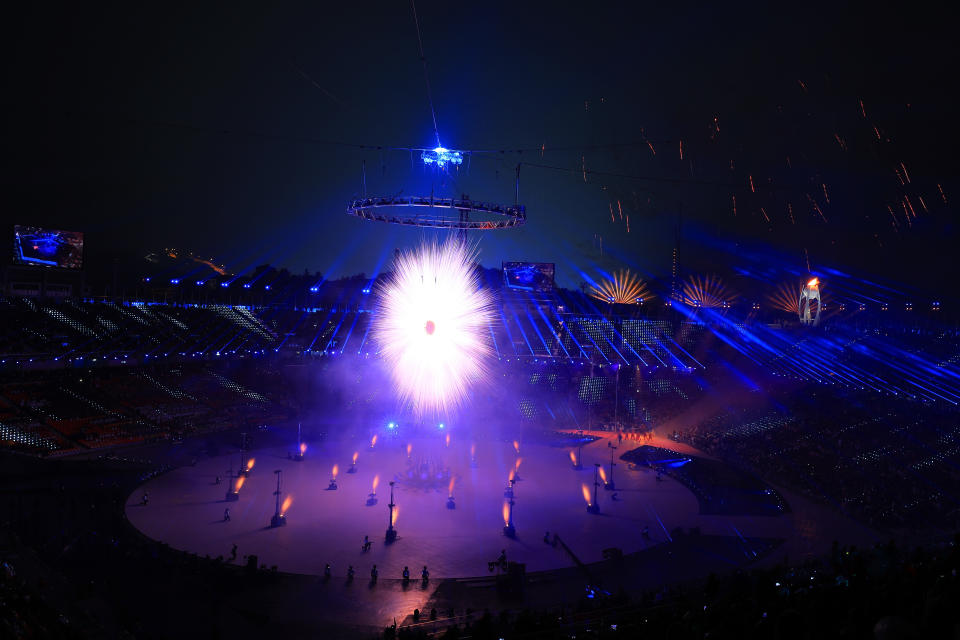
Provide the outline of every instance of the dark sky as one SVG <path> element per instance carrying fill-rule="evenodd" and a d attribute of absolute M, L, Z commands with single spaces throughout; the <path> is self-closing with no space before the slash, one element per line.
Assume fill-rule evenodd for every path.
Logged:
<path fill-rule="evenodd" d="M 441 137 L 446 147 L 470 150 L 529 150 L 475 155 L 452 179 L 425 169 L 409 152 L 358 148 L 434 146 L 431 119 L 410 3 L 236 3 L 175 8 L 167 3 L 126 3 L 107 8 L 39 3 L 5 22 L 5 220 L 84 230 L 91 256 L 125 247 L 141 251 L 170 246 L 209 255 L 238 271 L 265 262 L 337 276 L 376 271 L 393 248 L 414 243 L 423 233 L 359 220 L 344 215 L 346 203 L 360 192 L 364 162 L 368 193 L 460 195 L 508 203 L 514 199 L 514 167 L 522 161 L 520 194 L 530 219 L 525 228 L 478 236 L 483 264 L 513 260 L 556 261 L 562 285 L 626 266 L 652 276 L 666 276 L 681 214 L 683 263 L 690 269 L 759 274 L 769 269 L 804 270 L 808 254 L 814 270 L 827 267 L 909 287 L 936 274 L 956 275 L 954 201 L 957 197 L 956 50 L 948 16 L 909 2 L 892 12 L 875 4 L 862 11 L 836 2 L 829 5 L 678 7 L 672 3 L 464 3 L 420 1 L 417 5 Z"/>

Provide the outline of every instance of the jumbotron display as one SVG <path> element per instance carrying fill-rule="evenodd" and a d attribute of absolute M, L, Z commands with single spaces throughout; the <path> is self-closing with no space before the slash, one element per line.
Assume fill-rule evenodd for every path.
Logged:
<path fill-rule="evenodd" d="M 372 330 L 390 370 L 401 399 L 419 414 L 449 410 L 461 404 L 472 384 L 482 379 L 486 372 L 486 361 L 491 354 L 489 334 L 493 310 L 493 300 L 488 290 L 481 287 L 475 267 L 476 252 L 462 243 L 452 239 L 444 243 L 425 243 L 413 250 L 402 253 L 395 261 L 393 274 L 379 290 L 380 299 Z"/>
<path fill-rule="evenodd" d="M 502 267 L 506 286 L 513 289 L 543 292 L 554 290 L 555 264 L 551 263 L 511 262 L 503 262 Z"/>
<path fill-rule="evenodd" d="M 13 262 L 17 264 L 72 269 L 82 269 L 84 236 L 83 232 L 55 230 L 32 226 L 14 225 Z"/>

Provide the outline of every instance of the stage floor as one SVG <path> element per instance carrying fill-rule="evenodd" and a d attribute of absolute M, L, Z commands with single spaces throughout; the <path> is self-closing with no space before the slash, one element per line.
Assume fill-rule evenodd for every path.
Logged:
<path fill-rule="evenodd" d="M 508 559 L 524 563 L 528 572 L 571 567 L 576 562 L 562 547 L 543 544 L 544 531 L 557 533 L 582 563 L 600 562 L 604 548 L 617 547 L 626 555 L 666 540 L 674 527 L 699 527 L 704 534 L 797 539 L 802 512 L 773 517 L 741 516 L 700 516 L 696 498 L 687 488 L 669 478 L 659 481 L 648 469 L 630 469 L 618 456 L 637 444 L 626 441 L 616 455 L 615 481 L 619 500 L 612 501 L 610 492 L 599 489 L 601 515 L 588 514 L 582 486 L 592 490 L 595 462 L 610 465 L 609 439 L 601 439 L 583 447 L 583 471 L 571 468 L 570 448 L 521 442 L 519 455 L 511 442 L 471 441 L 451 432 L 449 446 L 444 431 L 428 437 L 381 437 L 372 450 L 368 442 L 308 444 L 304 462 L 290 460 L 286 449 L 264 449 L 250 452 L 256 463 L 239 492 L 239 502 L 225 502 L 227 468 L 239 466 L 239 454 L 205 459 L 151 479 L 130 495 L 125 513 L 140 531 L 173 547 L 203 555 L 229 557 L 232 544 L 238 546 L 238 565 L 246 554 L 257 554 L 260 563 L 289 572 L 320 575 L 328 562 L 335 577 L 345 577 L 348 565 L 354 565 L 358 580 L 368 581 L 371 565 L 377 564 L 382 579 L 398 578 L 406 564 L 416 580 L 423 565 L 428 565 L 432 579 L 488 575 L 488 564 L 505 549 Z M 455 510 L 446 508 L 448 486 L 443 481 L 428 489 L 407 477 L 408 461 L 449 469 L 454 478 Z M 516 540 L 503 536 L 504 490 L 517 459 L 521 459 L 515 493 Z M 276 469 L 283 469 L 283 495 L 291 497 L 286 527 L 268 528 L 275 508 Z M 383 540 L 388 525 L 389 480 L 397 480 L 395 490 L 397 542 L 387 546 Z M 376 506 L 366 504 L 375 476 L 379 476 Z M 327 490 L 334 464 L 339 465 L 338 490 Z M 369 553 L 360 551 L 364 534 L 374 543 Z M 359 453 L 355 474 L 347 473 L 354 451 Z M 230 507 L 231 521 L 223 521 L 224 507 Z M 149 504 L 141 506 L 143 491 L 149 492 Z M 476 467 L 470 463 L 472 445 L 475 449 Z M 644 527 L 649 528 L 649 540 L 642 537 Z M 218 485 L 213 482 L 218 474 L 224 480 Z"/>

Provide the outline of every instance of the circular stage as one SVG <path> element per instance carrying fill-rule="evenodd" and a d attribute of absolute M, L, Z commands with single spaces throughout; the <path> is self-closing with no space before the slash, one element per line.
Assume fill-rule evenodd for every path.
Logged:
<path fill-rule="evenodd" d="M 505 550 L 508 560 L 525 563 L 527 572 L 555 569 L 603 560 L 603 549 L 618 547 L 626 555 L 667 540 L 675 527 L 700 527 L 705 534 L 788 537 L 792 517 L 740 517 L 700 515 L 697 497 L 685 486 L 669 478 L 659 481 L 649 468 L 632 468 L 618 456 L 637 445 L 626 440 L 616 454 L 615 480 L 618 500 L 599 487 L 600 515 L 588 514 L 583 490 L 593 491 L 594 463 L 602 463 L 609 474 L 610 452 L 606 438 L 583 446 L 583 470 L 573 470 L 570 455 L 575 448 L 520 442 L 518 455 L 512 442 L 472 441 L 438 430 L 435 436 L 410 438 L 382 436 L 372 449 L 369 442 L 308 444 L 303 462 L 290 459 L 293 449 L 262 449 L 249 454 L 256 461 L 235 502 L 226 501 L 228 468 L 238 469 L 239 454 L 207 459 L 153 478 L 130 496 L 126 510 L 129 520 L 146 535 L 176 548 L 204 555 L 229 557 L 233 543 L 238 546 L 238 565 L 246 554 L 256 554 L 260 563 L 294 573 L 320 574 L 329 562 L 334 576 L 345 576 L 349 564 L 355 567 L 358 579 L 367 580 L 371 566 L 377 563 L 381 578 L 398 578 L 406 564 L 415 580 L 426 564 L 433 579 L 489 575 L 487 566 Z M 505 487 L 520 459 L 514 506 L 515 540 L 504 536 Z M 276 469 L 283 470 L 283 497 L 291 497 L 286 527 L 269 527 L 275 510 Z M 384 544 L 389 515 L 390 480 L 395 480 L 397 541 Z M 447 509 L 448 488 L 447 469 L 454 482 L 455 509 Z M 544 544 L 544 532 L 557 533 L 567 546 Z M 328 490 L 334 464 L 338 466 L 337 490 Z M 360 550 L 365 534 L 374 542 L 369 552 Z M 366 504 L 377 477 L 376 505 Z M 355 473 L 347 473 L 354 453 L 358 453 Z M 147 506 L 140 503 L 144 490 L 150 494 Z M 230 521 L 223 521 L 224 507 L 230 507 Z M 648 527 L 649 539 L 641 534 Z"/>

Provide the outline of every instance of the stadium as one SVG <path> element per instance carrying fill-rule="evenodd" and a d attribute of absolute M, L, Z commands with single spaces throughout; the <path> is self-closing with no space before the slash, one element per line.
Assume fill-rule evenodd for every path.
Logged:
<path fill-rule="evenodd" d="M 456 19 L 415 3 L 378 11 L 372 29 L 420 53 L 404 63 L 415 105 L 375 113 L 399 123 L 386 130 L 362 114 L 360 85 L 337 78 L 333 62 L 284 66 L 291 90 L 325 102 L 349 138 L 356 128 L 387 137 L 418 118 L 433 142 L 422 147 L 362 143 L 242 128 L 237 117 L 259 117 L 254 105 L 215 111 L 214 124 L 186 124 L 148 115 L 99 121 L 106 152 L 79 164 L 74 153 L 90 133 L 51 123 L 52 169 L 27 156 L 10 193 L 20 199 L 0 274 L 0 631 L 13 638 L 349 637 L 354 638 L 907 638 L 956 636 L 960 531 L 960 319 L 952 258 L 954 170 L 925 161 L 909 137 L 925 130 L 878 108 L 874 126 L 862 99 L 848 115 L 827 98 L 816 104 L 842 124 L 828 154 L 810 144 L 784 163 L 769 136 L 754 133 L 728 143 L 716 117 L 695 136 L 678 121 L 634 131 L 608 103 L 638 96 L 618 90 L 576 105 L 591 121 L 559 111 L 550 136 L 583 135 L 577 144 L 525 146 L 504 116 L 492 118 L 517 145 L 447 149 L 440 135 L 459 80 L 439 54 Z M 774 108 L 805 141 L 824 121 L 798 114 L 815 104 L 805 81 L 802 107 Z M 76 211 L 63 208 L 61 192 L 38 195 L 25 186 L 48 181 L 70 191 L 85 170 Z M 294 169 L 306 157 L 326 167 L 322 193 Z M 463 138 L 490 135 L 487 123 L 451 116 Z M 273 19 L 306 39 L 309 13 Z M 133 157 L 169 183 L 115 158 L 142 144 Z M 236 20 L 266 39 L 270 26 L 246 15 Z M 288 174 L 255 163 L 263 145 Z M 617 31 L 617 16 L 599 13 L 590 24 Z M 921 93 L 935 117 L 952 106 Z M 242 195 L 212 193 L 222 176 Z M 754 106 L 727 112 L 742 128 Z M 412 22 L 404 37 L 386 35 L 400 19 Z M 262 46 L 221 37 L 239 52 Z M 135 15 L 110 18 L 132 29 L 140 22 Z M 489 68 L 500 68 L 497 47 L 488 46 Z M 124 80 L 122 90 L 135 105 L 142 97 Z M 903 136 L 895 161 L 889 136 Z M 342 8 L 344 22 L 365 19 Z"/>

